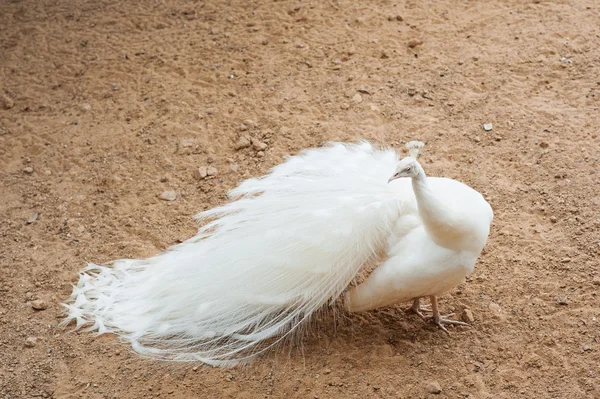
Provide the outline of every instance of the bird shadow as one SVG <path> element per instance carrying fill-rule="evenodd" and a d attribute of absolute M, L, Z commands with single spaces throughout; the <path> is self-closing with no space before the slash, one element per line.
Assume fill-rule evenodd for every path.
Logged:
<path fill-rule="evenodd" d="M 401 355 L 410 358 L 422 353 L 425 348 L 444 344 L 453 338 L 431 323 L 425 321 L 414 315 L 406 313 L 404 308 L 398 306 L 362 313 L 348 313 L 337 307 L 321 311 L 301 327 L 298 332 L 275 347 L 264 356 L 279 365 L 283 363 L 293 368 L 302 365 L 306 367 L 322 364 L 325 359 L 337 358 L 351 363 L 356 359 L 372 356 L 381 358 Z M 464 328 L 452 328 L 451 334 L 459 334 Z"/>

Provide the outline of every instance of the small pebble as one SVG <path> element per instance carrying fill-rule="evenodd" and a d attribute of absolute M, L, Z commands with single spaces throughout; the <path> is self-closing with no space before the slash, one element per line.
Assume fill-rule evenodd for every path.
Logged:
<path fill-rule="evenodd" d="M 359 94 L 361 93 L 357 93 L 352 97 L 352 101 L 357 104 L 362 102 L 363 100 L 361 95 Z"/>
<path fill-rule="evenodd" d="M 592 349 L 592 347 L 588 345 L 584 345 L 583 347 L 583 351 L 591 351 Z"/>
<path fill-rule="evenodd" d="M 474 139 L 475 142 L 479 143 L 481 140 L 482 139 L 478 136 L 477 135 Z"/>
<path fill-rule="evenodd" d="M 14 106 L 14 102 L 12 99 L 5 95 L 4 94 L 1 98 L 1 101 L 3 105 L 3 108 L 7 110 L 12 109 Z"/>
<path fill-rule="evenodd" d="M 26 347 L 34 347 L 37 343 L 38 338 L 33 336 L 31 336 L 26 339 L 25 344 Z"/>
<path fill-rule="evenodd" d="M 461 318 L 464 322 L 469 323 L 473 323 L 474 321 L 474 316 L 471 310 L 469 309 L 464 309 L 462 313 Z"/>
<path fill-rule="evenodd" d="M 39 215 L 38 212 L 34 212 L 26 222 L 27 224 L 31 224 L 35 222 L 37 219 Z"/>
<path fill-rule="evenodd" d="M 560 61 L 565 65 L 571 65 L 573 63 L 572 60 L 565 57 L 561 57 Z"/>
<path fill-rule="evenodd" d="M 542 148 L 548 148 L 549 146 L 549 144 L 547 142 L 543 141 L 539 143 L 539 146 Z"/>
<path fill-rule="evenodd" d="M 47 309 L 48 306 L 46 302 L 40 299 L 39 299 L 31 302 L 31 307 L 35 310 L 43 310 Z"/>
<path fill-rule="evenodd" d="M 194 177 L 196 180 L 200 180 L 205 178 L 207 175 L 207 168 L 203 166 L 194 170 Z"/>
<path fill-rule="evenodd" d="M 496 313 L 502 313 L 502 308 L 497 304 L 493 302 L 491 302 L 488 306 L 489 309 Z"/>
<path fill-rule="evenodd" d="M 567 257 L 566 257 L 562 259 L 561 258 L 561 263 L 569 263 L 571 262 L 571 258 Z"/>
<path fill-rule="evenodd" d="M 258 153 L 257 151 L 257 157 L 261 158 L 264 157 L 264 153 L 263 151 L 259 151 Z"/>
<path fill-rule="evenodd" d="M 267 144 L 264 143 L 256 140 L 253 140 L 252 144 L 255 151 L 263 151 L 267 148 Z"/>
<path fill-rule="evenodd" d="M 207 168 L 207 175 L 210 176 L 216 176 L 218 172 L 218 171 L 215 167 L 211 166 Z"/>
<path fill-rule="evenodd" d="M 80 106 L 81 111 L 86 112 L 90 111 L 92 108 L 90 104 L 86 103 L 82 104 Z"/>
<path fill-rule="evenodd" d="M 240 126 L 240 130 L 243 131 L 249 130 L 248 129 L 248 128 L 243 122 Z"/>
<path fill-rule="evenodd" d="M 31 167 L 26 167 L 22 170 L 27 174 L 32 174 L 34 171 L 35 170 Z"/>
<path fill-rule="evenodd" d="M 239 168 L 239 165 L 237 164 L 232 164 L 231 166 L 230 164 L 228 168 L 229 172 L 235 173 L 238 172 Z"/>
<path fill-rule="evenodd" d="M 240 138 L 234 146 L 235 150 L 238 150 L 250 147 L 251 145 L 251 143 L 249 139 L 245 137 L 240 137 Z"/>
<path fill-rule="evenodd" d="M 550 219 L 550 220 L 552 223 L 556 223 L 557 222 L 557 218 L 555 216 L 551 216 Z"/>
<path fill-rule="evenodd" d="M 486 131 L 490 131 L 494 128 L 493 127 L 492 123 L 487 123 L 483 125 L 483 129 Z"/>
<path fill-rule="evenodd" d="M 565 306 L 569 304 L 568 299 L 566 297 L 562 296 L 560 297 L 558 297 L 557 301 L 559 305 L 561 305 Z"/>
<path fill-rule="evenodd" d="M 323 374 L 326 375 L 330 374 L 331 373 L 331 369 L 327 368 L 323 370 Z"/>
<path fill-rule="evenodd" d="M 592 280 L 592 284 L 598 286 L 600 286 L 600 277 L 596 277 Z"/>
<path fill-rule="evenodd" d="M 177 195 L 176 191 L 172 190 L 168 190 L 163 192 L 159 195 L 159 197 L 160 199 L 166 201 L 172 201 L 176 200 L 177 196 Z"/>
<path fill-rule="evenodd" d="M 407 43 L 409 48 L 414 48 L 424 43 L 423 42 L 423 41 L 419 39 L 412 39 Z"/>
<path fill-rule="evenodd" d="M 439 394 L 443 391 L 442 390 L 440 383 L 437 381 L 431 381 L 426 384 L 426 388 L 429 393 L 435 394 Z"/>

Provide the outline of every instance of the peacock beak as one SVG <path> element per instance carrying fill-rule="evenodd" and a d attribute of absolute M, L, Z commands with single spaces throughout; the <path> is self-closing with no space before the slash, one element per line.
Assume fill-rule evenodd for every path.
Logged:
<path fill-rule="evenodd" d="M 399 178 L 399 176 L 397 172 L 396 174 L 394 174 L 390 179 L 389 177 L 388 184 L 392 181 L 398 178 Z"/>

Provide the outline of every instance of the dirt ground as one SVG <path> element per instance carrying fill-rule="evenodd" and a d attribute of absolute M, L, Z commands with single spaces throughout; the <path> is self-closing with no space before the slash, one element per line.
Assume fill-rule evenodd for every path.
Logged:
<path fill-rule="evenodd" d="M 216 1 L 2 0 L 0 12 L 0 398 L 250 398 L 267 397 L 322 398 L 600 398 L 600 150 L 600 5 L 596 0 L 328 1 Z M 263 174 L 287 155 L 332 140 L 351 140 L 363 138 L 401 148 L 403 140 L 425 140 L 424 168 L 429 175 L 455 177 L 484 193 L 496 212 L 488 246 L 470 278 L 440 300 L 442 309 L 459 313 L 470 308 L 475 318 L 472 328 L 454 328 L 449 336 L 402 311 L 405 304 L 360 315 L 322 316 L 300 345 L 263 356 L 247 367 L 227 370 L 192 364 L 159 363 L 139 358 L 113 336 L 71 333 L 57 327 L 62 313 L 59 303 L 71 293 L 70 285 L 88 260 L 101 263 L 120 257 L 148 257 L 195 233 L 194 213 L 223 203 L 225 193 L 247 177 Z M 216 175 L 197 180 L 192 172 L 202 166 L 216 168 Z M 164 190 L 176 190 L 177 200 L 169 202 L 157 198 Z M 236 142 L 245 135 L 257 144 L 236 150 Z"/>

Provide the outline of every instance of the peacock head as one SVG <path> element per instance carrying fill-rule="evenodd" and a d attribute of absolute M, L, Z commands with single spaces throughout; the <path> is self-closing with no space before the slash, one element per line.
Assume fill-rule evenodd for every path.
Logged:
<path fill-rule="evenodd" d="M 421 149 L 424 145 L 424 143 L 417 141 L 411 141 L 405 145 L 406 149 L 408 150 L 409 156 L 405 157 L 398 163 L 395 174 L 388 180 L 388 183 L 394 180 L 399 178 L 406 177 L 412 178 L 418 176 L 423 170 L 418 161 L 417 162 L 417 158 Z"/>

